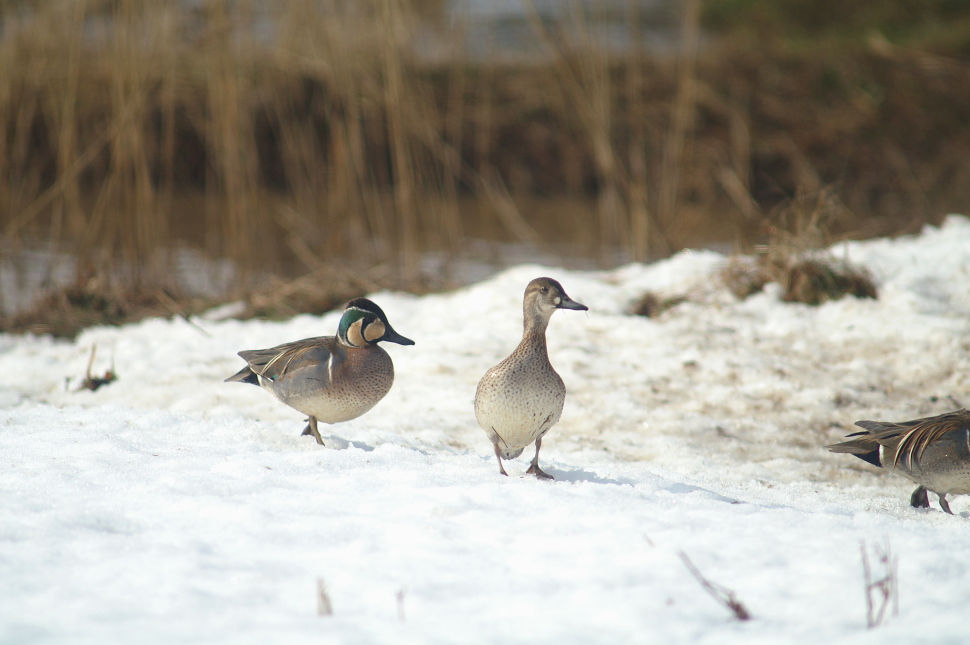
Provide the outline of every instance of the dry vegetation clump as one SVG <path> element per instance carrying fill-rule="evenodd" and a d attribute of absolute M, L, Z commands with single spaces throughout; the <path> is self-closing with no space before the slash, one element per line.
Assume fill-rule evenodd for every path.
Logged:
<path fill-rule="evenodd" d="M 735 296 L 742 299 L 761 291 L 768 282 L 778 283 L 782 288 L 784 301 L 817 305 L 849 295 L 859 298 L 878 298 L 877 289 L 869 272 L 833 255 L 826 247 L 832 241 L 827 229 L 830 223 L 846 216 L 847 210 L 830 189 L 811 196 L 802 196 L 784 207 L 776 219 L 790 228 L 773 228 L 769 244 L 761 248 L 756 257 L 733 257 L 721 272 L 721 279 Z"/>
<path fill-rule="evenodd" d="M 855 267 L 843 260 L 828 257 L 826 258 L 802 258 L 786 264 L 772 266 L 767 269 L 769 275 L 775 276 L 774 280 L 784 287 L 783 300 L 790 302 L 799 302 L 812 305 L 818 305 L 830 300 L 839 299 L 848 294 L 859 298 L 877 298 L 877 290 L 868 271 Z"/>
<path fill-rule="evenodd" d="M 630 307 L 630 313 L 651 318 L 655 318 L 665 311 L 687 300 L 685 296 L 662 297 L 652 292 L 646 292 Z"/>
<path fill-rule="evenodd" d="M 728 261 L 720 273 L 720 278 L 728 289 L 739 299 L 744 299 L 751 295 L 762 291 L 765 285 L 772 280 L 770 276 L 759 259 L 755 257 L 739 255 L 734 255 Z"/>

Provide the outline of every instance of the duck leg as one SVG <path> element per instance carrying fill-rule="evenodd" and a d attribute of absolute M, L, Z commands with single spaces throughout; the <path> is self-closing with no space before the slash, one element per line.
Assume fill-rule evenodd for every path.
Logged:
<path fill-rule="evenodd" d="M 541 437 L 536 440 L 536 452 L 530 466 L 526 472 L 529 474 L 533 474 L 539 479 L 547 479 L 552 480 L 554 478 L 541 470 L 538 464 L 538 457 L 541 446 Z"/>
<path fill-rule="evenodd" d="M 318 431 L 317 420 L 314 416 L 310 416 L 306 427 L 300 436 L 312 435 L 320 445 L 325 445 Z"/>
<path fill-rule="evenodd" d="M 938 494 L 940 507 L 947 513 L 953 515 L 954 513 L 952 512 L 946 499 L 946 495 L 947 494 L 943 493 Z"/>
<path fill-rule="evenodd" d="M 919 486 L 913 493 L 911 497 L 911 506 L 915 508 L 929 508 L 929 503 L 927 491 L 923 486 Z"/>
<path fill-rule="evenodd" d="M 501 451 L 500 447 L 499 447 L 498 443 L 493 443 L 494 451 L 499 464 L 500 472 L 503 475 L 508 476 L 505 470 L 502 462 Z"/>

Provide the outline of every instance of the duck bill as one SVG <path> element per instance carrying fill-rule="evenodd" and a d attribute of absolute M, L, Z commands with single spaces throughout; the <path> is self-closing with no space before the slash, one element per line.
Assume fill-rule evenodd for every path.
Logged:
<path fill-rule="evenodd" d="M 388 325 L 385 334 L 381 340 L 395 343 L 406 346 L 416 344 L 413 340 L 407 338 L 399 334 Z"/>
<path fill-rule="evenodd" d="M 567 296 L 563 295 L 561 302 L 557 306 L 558 309 L 582 310 L 584 311 L 588 310 L 588 307 L 584 305 L 573 300 Z"/>

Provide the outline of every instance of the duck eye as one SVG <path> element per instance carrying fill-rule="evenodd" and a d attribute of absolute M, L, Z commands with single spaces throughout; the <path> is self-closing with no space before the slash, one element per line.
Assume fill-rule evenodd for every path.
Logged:
<path fill-rule="evenodd" d="M 548 293 L 548 287 L 543 286 L 543 287 L 540 288 L 540 292 L 544 294 L 547 293 Z"/>

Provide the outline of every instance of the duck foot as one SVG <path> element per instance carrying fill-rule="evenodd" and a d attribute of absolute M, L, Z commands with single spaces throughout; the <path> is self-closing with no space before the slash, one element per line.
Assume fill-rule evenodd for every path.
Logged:
<path fill-rule="evenodd" d="M 911 496 L 911 506 L 915 508 L 929 508 L 930 504 L 928 499 L 927 490 L 923 486 L 919 486 L 913 493 Z"/>
<path fill-rule="evenodd" d="M 495 443 L 493 444 L 495 455 L 498 461 L 500 474 L 505 476 L 509 476 L 508 475 L 504 468 L 502 461 L 501 454 L 501 450 L 498 445 L 499 444 Z"/>
<path fill-rule="evenodd" d="M 525 473 L 529 474 L 533 474 L 539 479 L 543 479 L 554 480 L 554 477 L 546 473 L 540 469 L 537 463 L 532 463 Z"/>
<path fill-rule="evenodd" d="M 940 506 L 945 512 L 952 515 L 955 514 L 951 510 L 947 501 L 945 494 L 938 494 Z"/>
<path fill-rule="evenodd" d="M 308 424 L 300 436 L 312 435 L 316 440 L 319 445 L 325 445 L 318 430 L 316 417 L 310 416 L 308 420 Z"/>
<path fill-rule="evenodd" d="M 539 479 L 545 479 L 552 480 L 555 478 L 541 470 L 538 464 L 538 457 L 541 446 L 541 437 L 536 440 L 536 452 L 528 470 L 525 472 L 528 474 L 534 474 Z"/>

